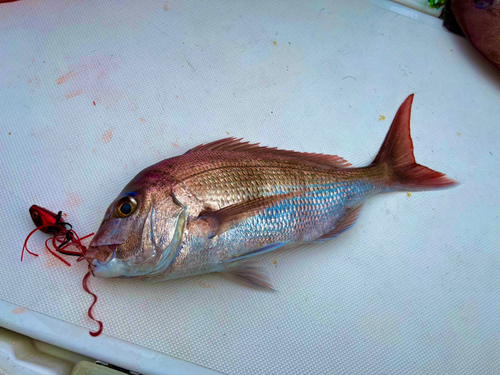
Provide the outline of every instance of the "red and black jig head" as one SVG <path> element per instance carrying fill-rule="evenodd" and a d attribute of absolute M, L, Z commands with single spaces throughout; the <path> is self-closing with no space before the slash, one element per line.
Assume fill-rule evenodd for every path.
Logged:
<path fill-rule="evenodd" d="M 73 256 L 79 256 L 79 261 L 85 258 L 86 247 L 80 242 L 94 234 L 94 232 L 88 235 L 80 238 L 73 229 L 72 225 L 64 220 L 62 210 L 56 214 L 49 210 L 36 205 L 32 205 L 29 210 L 32 220 L 36 227 L 34 230 L 29 233 L 24 243 L 22 251 L 21 260 L 22 262 L 25 250 L 34 257 L 39 255 L 29 250 L 27 246 L 29 239 L 35 232 L 40 231 L 54 236 L 47 239 L 45 243 L 46 247 L 50 253 L 67 265 L 71 266 L 68 262 L 56 253 Z M 79 251 L 72 251 L 65 249 L 71 245 L 75 245 Z M 52 245 L 55 251 L 49 247 L 49 240 L 52 240 Z"/>

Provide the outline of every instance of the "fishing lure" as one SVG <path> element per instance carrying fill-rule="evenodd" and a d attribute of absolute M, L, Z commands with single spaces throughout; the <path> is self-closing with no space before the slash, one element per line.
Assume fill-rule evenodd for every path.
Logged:
<path fill-rule="evenodd" d="M 22 262 L 25 251 L 34 256 L 38 256 L 38 254 L 34 253 L 28 249 L 27 245 L 30 238 L 35 232 L 40 231 L 54 236 L 47 239 L 45 243 L 46 247 L 51 254 L 60 260 L 66 265 L 71 266 L 66 260 L 58 255 L 55 251 L 50 248 L 49 243 L 52 239 L 52 245 L 57 252 L 63 254 L 73 256 L 80 256 L 79 261 L 84 259 L 86 248 L 81 241 L 94 235 L 93 233 L 80 238 L 72 228 L 72 225 L 64 220 L 62 210 L 57 214 L 40 206 L 32 205 L 29 210 L 33 222 L 36 228 L 28 234 L 24 244 L 21 257 Z M 75 245 L 79 251 L 72 251 L 65 249 L 71 245 Z"/>
<path fill-rule="evenodd" d="M 88 280 L 92 272 L 89 265 L 89 270 L 82 280 L 82 285 L 85 292 L 89 294 L 93 297 L 93 301 L 87 312 L 89 318 L 98 323 L 99 327 L 99 329 L 95 332 L 91 332 L 90 330 L 89 334 L 94 337 L 98 336 L 102 333 L 103 329 L 103 323 L 100 321 L 94 318 L 92 311 L 93 307 L 97 302 L 98 296 L 89 290 L 88 285 Z"/>
<path fill-rule="evenodd" d="M 87 249 L 81 241 L 94 235 L 94 232 L 80 238 L 73 229 L 72 225 L 64 220 L 62 211 L 55 213 L 42 207 L 36 205 L 32 205 L 29 210 L 33 222 L 36 228 L 29 233 L 24 243 L 22 253 L 21 260 L 22 262 L 25 250 L 32 255 L 38 257 L 38 254 L 31 252 L 27 246 L 30 237 L 37 231 L 53 235 L 45 241 L 45 246 L 50 253 L 67 265 L 71 267 L 71 264 L 57 254 L 59 253 L 72 256 L 79 256 L 77 262 L 86 259 L 89 264 L 89 270 L 82 280 L 82 285 L 84 290 L 93 297 L 93 301 L 88 310 L 88 317 L 99 324 L 99 329 L 95 332 L 89 332 L 90 336 L 97 337 L 103 332 L 103 323 L 93 317 L 92 310 L 97 301 L 97 296 L 88 288 L 88 280 L 92 272 L 90 268 L 91 264 L 85 256 Z M 78 251 L 66 250 L 72 245 L 76 246 Z M 55 251 L 50 247 L 50 241 L 52 241 L 52 245 Z"/>

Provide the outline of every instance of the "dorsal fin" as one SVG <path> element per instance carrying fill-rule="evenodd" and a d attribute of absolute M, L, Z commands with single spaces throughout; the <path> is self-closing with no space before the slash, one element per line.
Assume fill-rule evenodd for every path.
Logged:
<path fill-rule="evenodd" d="M 254 144 L 250 144 L 249 142 L 243 142 L 242 138 L 238 139 L 233 137 L 229 137 L 206 144 L 200 145 L 186 152 L 186 154 L 205 151 L 222 151 L 259 152 L 269 154 L 292 157 L 300 159 L 307 160 L 324 165 L 333 166 L 337 168 L 348 168 L 353 166 L 344 159 L 336 155 L 329 155 L 313 153 L 305 153 L 286 150 L 280 150 L 275 147 L 273 148 L 262 146 L 258 143 Z"/>

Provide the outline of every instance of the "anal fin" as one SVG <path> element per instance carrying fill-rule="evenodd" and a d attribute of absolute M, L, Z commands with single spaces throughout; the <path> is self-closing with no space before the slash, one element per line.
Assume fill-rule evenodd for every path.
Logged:
<path fill-rule="evenodd" d="M 313 242 L 320 242 L 332 239 L 336 237 L 353 226 L 355 222 L 358 217 L 362 207 L 362 204 L 356 207 L 355 207 L 348 211 L 348 212 L 342 220 L 342 221 L 338 223 L 334 229 L 318 238 Z"/>

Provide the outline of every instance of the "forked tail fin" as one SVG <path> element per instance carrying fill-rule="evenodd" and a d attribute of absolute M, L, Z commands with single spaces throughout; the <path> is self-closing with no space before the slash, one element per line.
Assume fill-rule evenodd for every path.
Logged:
<path fill-rule="evenodd" d="M 456 184 L 456 182 L 443 174 L 416 163 L 413 151 L 414 150 L 410 132 L 410 124 L 411 108 L 414 95 L 412 93 L 403 103 L 400 107 L 395 117 L 378 154 L 372 163 L 374 166 L 385 162 L 389 167 L 389 178 L 390 176 L 389 188 L 391 191 L 412 190 L 429 190 L 446 187 Z"/>

